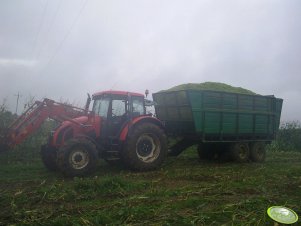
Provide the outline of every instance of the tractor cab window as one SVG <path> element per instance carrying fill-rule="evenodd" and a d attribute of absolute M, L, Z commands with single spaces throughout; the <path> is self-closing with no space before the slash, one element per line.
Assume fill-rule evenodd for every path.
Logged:
<path fill-rule="evenodd" d="M 92 111 L 96 114 L 104 118 L 108 117 L 107 116 L 110 102 L 110 98 L 108 97 L 103 97 L 99 99 L 96 99 L 94 102 Z"/>
<path fill-rule="evenodd" d="M 133 111 L 133 115 L 141 115 L 145 114 L 144 102 L 144 98 L 142 97 L 132 97 L 132 103 Z"/>
<path fill-rule="evenodd" d="M 115 117 L 120 116 L 124 116 L 126 114 L 127 110 L 126 107 L 127 109 L 127 104 L 126 102 L 128 101 L 121 99 L 113 99 L 112 102 L 112 114 L 113 118 L 115 115 Z"/>

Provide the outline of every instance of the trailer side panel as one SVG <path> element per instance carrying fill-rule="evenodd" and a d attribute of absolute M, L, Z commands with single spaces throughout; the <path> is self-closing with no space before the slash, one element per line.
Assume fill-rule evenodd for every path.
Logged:
<path fill-rule="evenodd" d="M 270 141 L 274 139 L 279 126 L 282 104 L 282 100 L 272 96 L 250 95 L 224 92 L 192 90 L 181 90 L 183 91 L 162 92 L 153 94 L 154 101 L 158 104 L 155 106 L 157 118 L 165 122 L 167 132 L 169 133 L 187 136 L 192 134 L 203 141 L 225 142 L 230 141 L 245 140 L 249 141 L 258 140 Z"/>

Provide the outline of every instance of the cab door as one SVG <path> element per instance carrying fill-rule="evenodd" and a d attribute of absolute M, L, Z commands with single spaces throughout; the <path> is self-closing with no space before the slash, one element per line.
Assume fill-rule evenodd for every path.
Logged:
<path fill-rule="evenodd" d="M 127 97 L 123 96 L 112 96 L 110 109 L 109 111 L 107 125 L 108 131 L 108 135 L 112 137 L 114 137 L 118 136 L 121 131 L 123 127 L 127 122 L 129 118 L 128 101 Z"/>

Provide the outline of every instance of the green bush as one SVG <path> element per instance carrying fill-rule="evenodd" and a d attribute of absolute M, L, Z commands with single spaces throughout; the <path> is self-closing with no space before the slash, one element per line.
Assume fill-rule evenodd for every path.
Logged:
<path fill-rule="evenodd" d="M 286 122 L 281 125 L 275 141 L 273 141 L 269 148 L 269 150 L 274 151 L 288 151 L 301 152 L 301 123 L 298 121 L 294 121 L 290 122 Z"/>
<path fill-rule="evenodd" d="M 1 153 L 0 151 L 0 163 L 23 162 L 21 163 L 27 162 L 31 162 L 39 159 L 40 155 L 40 146 L 46 142 L 50 131 L 55 127 L 57 123 L 52 120 L 46 120 L 39 129 L 25 140 L 22 144 L 18 145 L 11 150 L 7 152 Z M 5 146 L 1 147 L 1 144 L 6 143 L 6 135 L 11 124 L 18 116 L 9 111 L 4 100 L 0 106 L 0 146 L 1 150 L 6 149 Z"/>
<path fill-rule="evenodd" d="M 16 117 L 16 116 L 11 113 L 11 112 L 7 110 L 6 101 L 4 100 L 0 106 L 0 135 L 3 136 L 6 132 L 6 131 L 9 126 L 13 121 Z"/>

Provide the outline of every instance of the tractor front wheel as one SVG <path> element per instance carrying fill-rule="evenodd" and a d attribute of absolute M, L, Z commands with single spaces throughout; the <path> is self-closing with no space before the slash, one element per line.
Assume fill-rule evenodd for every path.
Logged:
<path fill-rule="evenodd" d="M 144 171 L 147 170 L 152 170 L 160 166 L 165 159 L 167 155 L 167 138 L 162 129 L 155 125 L 150 123 L 142 123 L 144 124 L 137 125 L 132 134 L 130 134 L 127 141 L 124 149 L 122 153 L 123 162 L 130 168 L 134 170 Z"/>
<path fill-rule="evenodd" d="M 60 170 L 67 176 L 73 177 L 76 176 L 84 176 L 89 174 L 93 172 L 96 168 L 98 156 L 96 147 L 92 142 L 86 139 L 72 139 L 65 144 L 58 152 L 58 162 Z"/>

